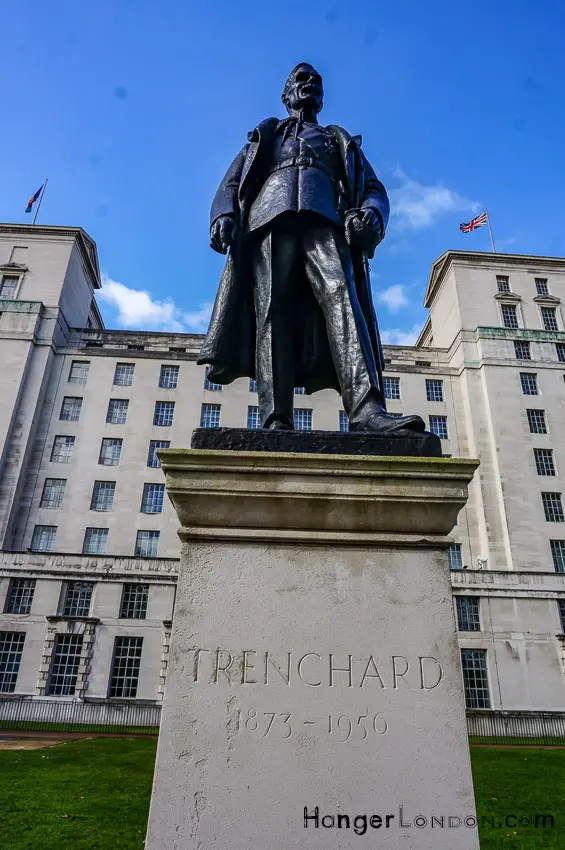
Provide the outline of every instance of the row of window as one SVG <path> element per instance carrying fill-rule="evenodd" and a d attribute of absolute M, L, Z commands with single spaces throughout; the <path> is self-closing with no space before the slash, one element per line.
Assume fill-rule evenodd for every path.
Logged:
<path fill-rule="evenodd" d="M 98 463 L 105 466 L 119 466 L 123 444 L 123 438 L 103 438 L 101 444 Z M 51 462 L 60 463 L 67 463 L 71 462 L 76 437 L 68 435 L 55 435 L 50 458 Z M 156 453 L 158 449 L 170 447 L 170 441 L 164 440 L 150 440 L 146 466 L 153 468 L 158 468 L 160 464 Z"/>
<path fill-rule="evenodd" d="M 83 635 L 71 634 L 56 634 L 47 681 L 46 694 L 53 696 L 70 696 L 75 694 L 80 663 L 86 661 L 83 657 Z M 137 693 L 143 641 L 143 637 L 115 637 L 107 695 L 112 698 L 135 698 Z M 0 692 L 14 693 L 25 643 L 26 632 L 0 631 Z"/>
<path fill-rule="evenodd" d="M 180 367 L 176 365 L 161 365 L 158 386 L 162 388 L 173 389 L 177 388 Z M 71 364 L 67 382 L 84 385 L 87 379 L 90 365 L 90 361 L 74 360 Z M 135 364 L 127 363 L 116 363 L 114 378 L 113 384 L 117 386 L 132 386 Z M 426 392 L 427 400 L 433 402 L 444 402 L 443 381 L 439 379 L 426 379 Z M 400 377 L 384 377 L 384 394 L 387 399 L 400 399 Z M 208 377 L 210 369 L 207 367 L 204 382 L 204 389 L 215 391 L 222 391 L 222 385 L 210 381 Z M 255 380 L 250 380 L 249 387 L 250 392 L 257 392 L 257 385 Z M 295 387 L 293 392 L 297 395 L 305 395 L 305 387 Z M 118 400 L 122 403 L 126 400 Z"/>
<path fill-rule="evenodd" d="M 516 304 L 503 304 L 501 306 L 501 313 L 503 326 L 508 329 L 516 329 L 520 328 L 518 309 Z M 560 330 L 558 322 L 557 312 L 557 308 L 552 306 L 540 306 L 540 313 L 543 329 L 547 331 L 556 331 Z"/>
<path fill-rule="evenodd" d="M 202 403 L 201 407 L 200 428 L 220 428 L 221 404 Z M 106 422 L 113 424 L 125 424 L 130 400 L 124 399 L 110 399 Z M 75 438 L 60 435 L 55 438 L 51 460 L 58 462 L 69 462 Z M 176 402 L 158 401 L 155 405 L 153 424 L 159 426 L 172 426 Z M 82 404 L 82 397 L 64 397 L 59 419 L 66 421 L 78 421 Z M 294 408 L 294 426 L 296 430 L 312 430 L 312 409 Z M 430 432 L 435 433 L 443 439 L 448 439 L 447 417 L 443 415 L 429 415 Z M 117 465 L 121 451 L 121 440 L 106 438 L 103 441 L 104 450 L 112 461 L 104 465 Z M 248 406 L 247 428 L 257 429 L 261 426 L 258 406 Z M 155 455 L 155 448 L 167 447 L 171 444 L 166 441 L 151 441 L 149 457 L 155 459 L 147 466 L 159 466 L 158 461 Z M 348 420 L 344 411 L 339 412 L 339 430 L 348 431 Z M 433 400 L 439 401 L 443 399 L 443 395 L 438 392 Z M 399 385 L 397 394 L 388 398 L 400 398 Z M 442 385 L 442 381 L 433 381 L 429 383 Z M 392 415 L 401 416 L 398 412 Z M 99 463 L 105 462 L 99 459 Z"/>
<path fill-rule="evenodd" d="M 67 479 L 61 478 L 46 478 L 40 502 L 40 508 L 56 509 L 62 506 Z M 113 509 L 116 481 L 94 481 L 90 510 L 109 511 Z M 140 511 L 144 513 L 162 513 L 165 485 L 161 483 L 145 483 L 143 490 Z"/>
<path fill-rule="evenodd" d="M 67 617 L 86 617 L 90 615 L 94 583 L 86 581 L 70 581 L 63 584 L 63 589 L 57 615 Z M 125 619 L 146 619 L 149 592 L 149 584 L 143 583 L 125 583 L 123 587 L 118 617 Z M 10 582 L 3 613 L 11 614 L 26 615 L 30 614 L 36 587 L 36 580 L 29 578 L 14 578 Z"/>
<path fill-rule="evenodd" d="M 85 531 L 82 553 L 88 555 L 105 555 L 107 550 L 109 532 L 108 528 L 87 527 Z M 135 556 L 148 558 L 157 557 L 160 535 L 159 530 L 137 530 L 134 551 Z M 58 525 L 36 525 L 33 532 L 30 550 L 38 552 L 52 552 L 54 549 Z"/>
<path fill-rule="evenodd" d="M 509 276 L 503 275 L 496 275 L 497 288 L 499 293 L 509 293 L 511 292 Z M 534 278 L 536 293 L 539 296 L 549 296 L 548 280 L 545 278 Z"/>
<path fill-rule="evenodd" d="M 518 360 L 527 361 L 532 360 L 530 341 L 519 341 L 515 340 L 514 343 L 515 356 Z M 565 362 L 565 343 L 558 342 L 554 344 L 558 360 L 561 362 Z"/>

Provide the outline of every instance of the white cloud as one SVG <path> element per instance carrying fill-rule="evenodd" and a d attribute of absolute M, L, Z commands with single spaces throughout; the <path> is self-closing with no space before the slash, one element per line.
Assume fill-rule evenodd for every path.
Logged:
<path fill-rule="evenodd" d="M 114 308 L 118 325 L 125 328 L 175 332 L 206 332 L 213 304 L 207 303 L 201 304 L 196 311 L 185 312 L 169 298 L 162 301 L 155 300 L 149 292 L 142 290 L 136 290 L 103 275 L 102 288 L 98 294 L 98 299 Z"/>
<path fill-rule="evenodd" d="M 397 313 L 403 307 L 408 305 L 409 301 L 405 294 L 405 287 L 402 285 L 393 285 L 380 292 L 376 291 L 375 293 L 377 300 L 385 304 L 388 310 L 392 313 Z"/>
<path fill-rule="evenodd" d="M 479 204 L 464 198 L 453 190 L 440 184 L 436 185 L 426 185 L 408 177 L 402 170 L 398 169 L 395 175 L 400 181 L 401 185 L 389 190 L 392 216 L 398 227 L 408 229 L 422 229 L 428 227 L 435 222 L 436 218 L 442 214 L 467 211 L 476 212 L 479 208 Z"/>
<path fill-rule="evenodd" d="M 414 324 L 411 329 L 405 330 L 396 328 L 392 329 L 386 329 L 381 332 L 381 337 L 384 344 L 409 346 L 414 344 L 421 331 L 421 324 Z"/>

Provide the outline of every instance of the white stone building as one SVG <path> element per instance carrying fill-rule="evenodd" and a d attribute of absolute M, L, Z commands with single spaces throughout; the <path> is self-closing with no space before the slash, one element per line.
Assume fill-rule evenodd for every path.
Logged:
<path fill-rule="evenodd" d="M 93 295 L 101 284 L 95 243 L 81 228 L 0 224 L 0 654 L 0 692 L 4 701 L 17 695 L 50 699 L 127 700 L 159 704 L 165 681 L 179 551 L 176 516 L 164 493 L 163 477 L 154 453 L 158 446 L 189 446 L 192 429 L 200 425 L 257 426 L 257 398 L 246 379 L 223 388 L 207 384 L 204 369 L 194 363 L 203 337 L 197 335 L 105 330 Z M 565 705 L 565 521 L 561 475 L 565 475 L 565 258 L 448 251 L 433 264 L 425 299 L 430 315 L 415 347 L 385 346 L 387 391 L 390 412 L 420 413 L 441 437 L 445 455 L 480 458 L 481 464 L 449 550 L 468 705 L 477 708 L 564 711 Z M 296 392 L 297 425 L 333 431 L 346 426 L 337 393 L 326 391 L 308 397 Z M 404 612 L 407 623 L 420 613 L 412 607 Z"/>

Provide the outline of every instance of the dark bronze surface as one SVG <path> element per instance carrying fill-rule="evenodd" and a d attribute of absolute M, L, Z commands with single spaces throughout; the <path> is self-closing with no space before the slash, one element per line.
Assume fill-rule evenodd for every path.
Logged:
<path fill-rule="evenodd" d="M 204 449 L 240 451 L 257 451 L 386 456 L 442 457 L 441 442 L 438 436 L 430 433 L 398 432 L 390 434 L 329 432 L 325 431 L 294 431 L 251 429 L 222 428 L 218 429 L 196 429 L 192 434 L 191 449 Z"/>
<path fill-rule="evenodd" d="M 291 72 L 281 97 L 289 115 L 288 119 L 266 118 L 248 136 L 248 142 L 233 161 L 219 187 L 212 204 L 210 239 L 213 250 L 228 255 L 210 324 L 198 362 L 210 365 L 209 380 L 224 384 L 244 376 L 256 379 L 262 427 L 278 431 L 293 429 L 293 387 L 303 385 L 308 393 L 330 387 L 340 391 L 352 431 L 387 433 L 401 431 L 424 432 L 424 421 L 418 416 L 394 417 L 387 414 L 383 386 L 383 354 L 369 282 L 368 262 L 384 235 L 390 211 L 387 194 L 361 149 L 361 139 L 336 126 L 320 127 L 317 118 L 323 103 L 322 78 L 310 64 L 302 63 Z"/>

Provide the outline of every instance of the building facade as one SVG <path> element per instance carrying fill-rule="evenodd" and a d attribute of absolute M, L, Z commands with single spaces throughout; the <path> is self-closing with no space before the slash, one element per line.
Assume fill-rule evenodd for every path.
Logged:
<path fill-rule="evenodd" d="M 95 701 L 127 700 L 158 705 L 164 690 L 180 548 L 176 516 L 166 497 L 156 451 L 163 446 L 188 446 L 194 427 L 258 427 L 257 399 L 252 382 L 242 379 L 224 388 L 210 383 L 196 362 L 202 335 L 105 330 L 94 298 L 101 281 L 95 244 L 81 228 L 0 225 L 0 615 L 0 696 Z M 430 313 L 415 347 L 385 346 L 385 388 L 391 413 L 420 413 L 441 439 L 445 456 L 479 457 L 481 464 L 454 532 L 449 556 L 468 707 L 526 711 L 565 710 L 565 517 L 560 476 L 565 474 L 565 258 L 446 251 L 432 266 L 424 303 Z M 303 429 L 344 430 L 348 424 L 337 393 L 327 390 L 308 397 L 296 388 L 295 425 Z M 417 608 L 409 607 L 405 619 L 419 616 Z"/>

